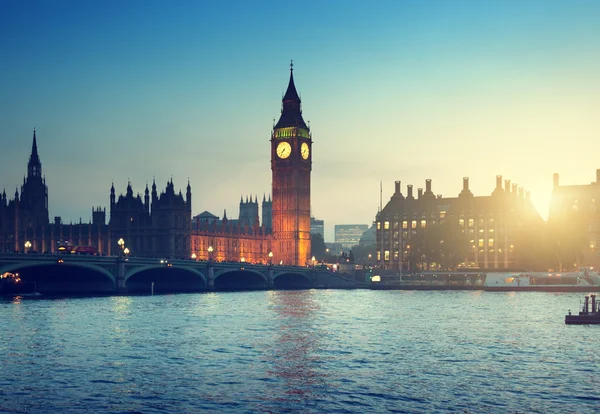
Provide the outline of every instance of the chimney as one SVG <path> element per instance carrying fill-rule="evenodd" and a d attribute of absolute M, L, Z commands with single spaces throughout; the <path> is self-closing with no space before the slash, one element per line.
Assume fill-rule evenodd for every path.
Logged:
<path fill-rule="evenodd" d="M 505 192 L 510 193 L 510 188 L 511 188 L 510 184 L 510 180 L 505 180 Z"/>
<path fill-rule="evenodd" d="M 512 185 L 512 194 L 513 192 L 516 196 L 517 192 L 517 185 L 518 184 L 514 183 Z"/>
<path fill-rule="evenodd" d="M 553 176 L 553 188 L 555 188 L 556 189 L 559 185 L 559 175 L 558 173 L 554 173 Z"/>
<path fill-rule="evenodd" d="M 418 196 L 419 200 L 421 198 L 423 194 L 423 190 L 422 188 L 418 188 Z"/>
<path fill-rule="evenodd" d="M 469 178 L 467 177 L 463 177 L 463 190 L 468 191 L 469 189 Z"/>
<path fill-rule="evenodd" d="M 496 188 L 500 190 L 501 188 L 502 190 L 502 175 L 497 175 L 496 178 Z"/>
<path fill-rule="evenodd" d="M 413 194 L 413 185 L 407 185 L 407 199 L 414 199 Z"/>
<path fill-rule="evenodd" d="M 395 181 L 395 193 L 394 193 L 395 195 L 400 194 L 401 181 Z"/>
<path fill-rule="evenodd" d="M 433 180 L 429 179 L 426 179 L 426 192 L 431 192 L 431 181 Z"/>

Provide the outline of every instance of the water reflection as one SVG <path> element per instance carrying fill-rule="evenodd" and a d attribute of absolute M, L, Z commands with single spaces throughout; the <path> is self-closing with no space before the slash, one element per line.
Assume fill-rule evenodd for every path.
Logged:
<path fill-rule="evenodd" d="M 322 333 L 318 327 L 317 318 L 320 308 L 319 303 L 315 298 L 316 290 L 306 290 L 302 291 L 276 291 L 270 293 L 270 304 L 277 317 L 275 321 L 277 334 L 273 344 L 271 365 L 275 368 L 268 371 L 268 375 L 283 379 L 282 390 L 283 395 L 273 395 L 272 398 L 281 401 L 309 401 L 319 396 L 319 391 L 326 382 L 325 372 L 319 367 L 320 363 L 319 349 Z"/>

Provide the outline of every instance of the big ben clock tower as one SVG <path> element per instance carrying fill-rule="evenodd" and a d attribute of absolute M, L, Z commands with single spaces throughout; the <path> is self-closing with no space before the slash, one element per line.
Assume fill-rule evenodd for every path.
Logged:
<path fill-rule="evenodd" d="M 301 101 L 295 87 L 293 76 L 293 63 L 290 63 L 290 78 L 287 90 L 282 100 L 282 110 L 280 118 L 273 129 L 271 140 L 272 193 L 273 197 L 272 209 L 273 257 L 276 264 L 281 261 L 286 265 L 305 266 L 308 262 L 311 249 L 310 230 L 310 181 L 312 158 L 312 142 L 310 130 L 302 118 Z"/>

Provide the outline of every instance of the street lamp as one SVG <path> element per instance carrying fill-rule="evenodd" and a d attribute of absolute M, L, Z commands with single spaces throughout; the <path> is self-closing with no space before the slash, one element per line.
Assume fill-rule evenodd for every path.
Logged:
<path fill-rule="evenodd" d="M 127 255 L 131 252 L 130 251 L 129 248 L 125 247 L 123 251 L 124 254 Z"/>
<path fill-rule="evenodd" d="M 120 238 L 117 243 L 121 249 L 122 251 L 123 254 L 124 252 L 124 250 L 125 242 L 123 238 Z"/>
<path fill-rule="evenodd" d="M 313 265 L 313 267 L 315 267 L 315 263 L 316 261 L 315 256 L 312 256 L 311 260 Z"/>
<path fill-rule="evenodd" d="M 272 263 L 273 253 L 271 250 L 268 254 L 269 260 L 269 264 L 271 267 Z"/>
<path fill-rule="evenodd" d="M 26 241 L 24 245 L 25 249 L 26 249 L 26 253 L 28 253 L 30 248 L 31 248 L 32 245 L 30 241 Z"/>
<path fill-rule="evenodd" d="M 192 260 L 196 260 L 197 256 L 195 253 L 192 253 L 191 258 Z"/>
<path fill-rule="evenodd" d="M 245 262 L 246 261 L 244 257 L 242 257 L 241 260 L 241 262 Z"/>
<path fill-rule="evenodd" d="M 212 255 L 213 249 L 212 245 L 208 247 L 208 260 L 211 261 L 212 259 Z"/>

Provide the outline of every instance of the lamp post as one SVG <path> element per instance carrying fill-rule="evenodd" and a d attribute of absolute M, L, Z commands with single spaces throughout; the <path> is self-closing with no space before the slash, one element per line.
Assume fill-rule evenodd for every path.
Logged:
<path fill-rule="evenodd" d="M 213 249 L 212 245 L 208 247 L 208 260 L 209 262 L 212 261 L 212 255 Z"/>
<path fill-rule="evenodd" d="M 125 247 L 123 250 L 124 255 L 127 256 L 130 252 L 129 248 Z"/>
<path fill-rule="evenodd" d="M 197 257 L 195 253 L 192 253 L 191 258 L 192 260 L 196 260 Z"/>
<path fill-rule="evenodd" d="M 269 260 L 269 266 L 273 266 L 272 265 L 273 252 L 271 250 L 268 254 Z"/>
<path fill-rule="evenodd" d="M 29 253 L 29 249 L 30 249 L 32 245 L 30 241 L 26 241 L 24 245 L 24 246 L 26 250 L 26 251 L 24 252 Z"/>
<path fill-rule="evenodd" d="M 312 261 L 313 269 L 315 266 L 316 261 L 315 256 L 312 256 L 311 261 Z"/>
<path fill-rule="evenodd" d="M 124 254 L 125 244 L 125 242 L 123 238 L 120 238 L 117 243 L 121 249 L 122 251 L 122 255 Z"/>

